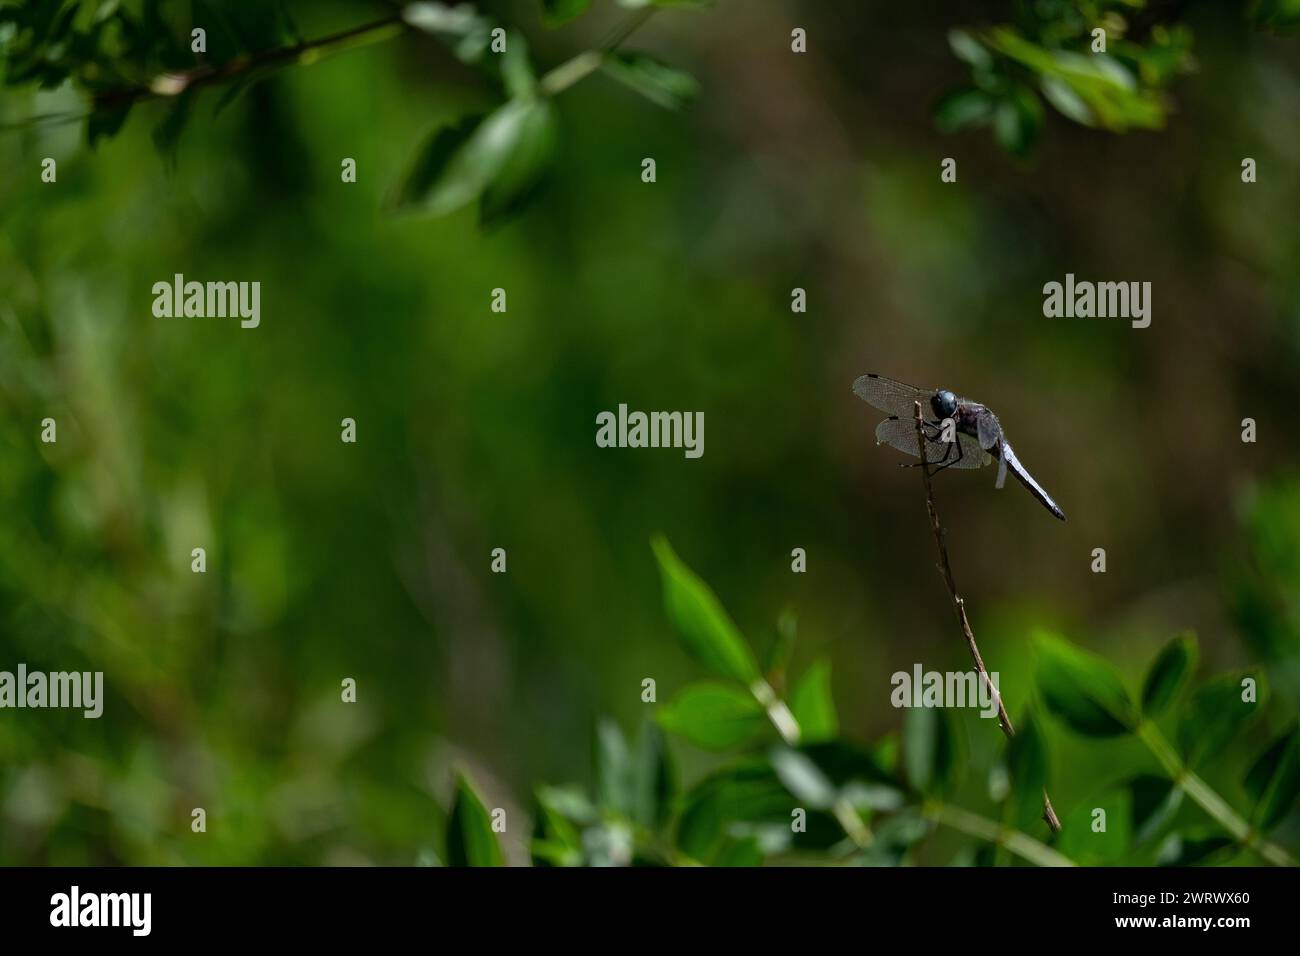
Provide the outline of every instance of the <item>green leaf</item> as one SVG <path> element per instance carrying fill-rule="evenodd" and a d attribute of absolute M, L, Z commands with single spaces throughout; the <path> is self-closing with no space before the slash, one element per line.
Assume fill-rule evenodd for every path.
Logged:
<path fill-rule="evenodd" d="M 1043 94 L 1047 100 L 1056 110 L 1069 119 L 1084 126 L 1095 126 L 1095 119 L 1087 103 L 1069 83 L 1055 76 L 1043 76 L 1040 81 Z"/>
<path fill-rule="evenodd" d="M 582 826 L 591 825 L 599 819 L 600 811 L 582 790 L 574 786 L 552 786 L 542 785 L 537 790 L 537 799 L 550 810 L 570 821 Z"/>
<path fill-rule="evenodd" d="M 814 663 L 794 687 L 790 696 L 790 708 L 799 726 L 801 742 L 811 742 L 832 739 L 838 735 L 838 722 L 832 695 L 830 663 L 823 659 Z"/>
<path fill-rule="evenodd" d="M 678 110 L 689 104 L 699 93 L 699 84 L 690 74 L 667 65 L 649 54 L 638 52 L 620 52 L 605 57 L 600 68 L 612 77 L 658 105 L 671 110 Z"/>
<path fill-rule="evenodd" d="M 1038 657 L 1036 678 L 1039 690 L 1048 709 L 1078 733 L 1090 736 L 1113 736 L 1129 732 L 1136 726 L 1137 720 L 1132 701 L 1119 678 L 1107 662 L 1053 635 L 1041 631 L 1034 639 Z"/>
<path fill-rule="evenodd" d="M 658 712 L 658 719 L 663 727 L 705 749 L 724 750 L 749 741 L 762 729 L 766 721 L 765 711 L 749 692 L 729 684 L 702 682 L 686 687 Z"/>
<path fill-rule="evenodd" d="M 408 25 L 437 37 L 450 46 L 458 58 L 465 62 L 478 62 L 488 48 L 493 22 L 489 19 L 478 14 L 471 4 L 458 4 L 454 6 L 439 2 L 416 2 L 407 4 L 402 11 L 402 18 Z"/>
<path fill-rule="evenodd" d="M 1160 128 L 1164 123 L 1165 108 L 1158 91 L 1139 87 L 1130 71 L 1117 58 L 1101 54 L 1083 54 L 1075 51 L 1044 47 L 1025 38 L 1012 29 L 999 27 L 989 31 L 985 39 L 989 45 L 1040 76 L 1043 93 L 1052 104 L 1066 116 L 1078 122 L 1117 131 L 1133 128 Z"/>
<path fill-rule="evenodd" d="M 491 225 L 518 208 L 531 193 L 546 171 L 555 143 L 554 109 L 548 100 L 526 98 L 511 100 L 487 116 L 468 117 L 437 132 L 418 153 L 415 162 L 399 188 L 396 205 L 399 209 L 422 212 L 433 216 L 445 215 L 481 199 L 481 220 Z"/>
<path fill-rule="evenodd" d="M 841 788 L 841 796 L 851 805 L 859 810 L 872 810 L 886 812 L 892 812 L 901 808 L 905 801 L 905 794 L 895 787 L 879 784 L 871 784 L 852 782 Z"/>
<path fill-rule="evenodd" d="M 542 0 L 543 22 L 550 27 L 558 26 L 583 14 L 590 8 L 592 0 Z"/>
<path fill-rule="evenodd" d="M 1021 722 L 1016 734 L 1008 743 L 1007 754 L 1007 763 L 1011 786 L 1008 797 L 1011 823 L 1015 826 L 1023 827 L 1042 817 L 1044 795 L 1049 769 L 1047 750 L 1036 720 L 1031 716 L 1026 716 Z"/>
<path fill-rule="evenodd" d="M 772 766 L 780 780 L 790 793 L 810 807 L 816 809 L 828 809 L 837 799 L 837 790 L 828 777 L 806 755 L 788 747 L 778 747 L 773 749 L 770 757 Z"/>
<path fill-rule="evenodd" d="M 989 50 L 972 35 L 968 31 L 960 29 L 951 29 L 948 34 L 949 46 L 957 57 L 977 70 L 987 70 L 993 67 L 993 57 Z"/>
<path fill-rule="evenodd" d="M 799 804 L 782 783 L 770 763 L 764 758 L 748 757 L 703 779 L 685 796 L 676 831 L 676 843 L 681 850 L 700 862 L 709 863 L 726 853 L 733 840 L 761 834 L 769 852 L 778 852 L 790 843 L 792 814 Z M 797 835 L 801 849 L 826 849 L 843 840 L 843 831 L 832 815 L 814 810 L 807 812 L 807 832 Z"/>
<path fill-rule="evenodd" d="M 842 788 L 854 782 L 868 782 L 894 785 L 901 782 L 873 753 L 850 743 L 836 740 L 802 744 L 798 749 L 803 753 L 838 787 Z"/>
<path fill-rule="evenodd" d="M 870 847 L 859 856 L 863 865 L 896 867 L 902 865 L 906 855 L 914 845 L 927 836 L 932 828 L 932 824 L 918 815 L 914 810 L 902 810 L 874 828 L 874 839 Z"/>
<path fill-rule="evenodd" d="M 500 55 L 500 68 L 502 79 L 507 95 L 513 99 L 523 99 L 532 95 L 536 88 L 536 77 L 529 59 L 527 42 L 521 33 L 512 32 L 507 35 L 505 52 Z"/>
<path fill-rule="evenodd" d="M 1029 154 L 1037 143 L 1043 120 L 1043 109 L 1037 97 L 1025 87 L 1017 86 L 999 101 L 994 118 L 994 129 L 1000 145 L 1013 155 L 1022 157 Z"/>
<path fill-rule="evenodd" d="M 448 866 L 492 867 L 504 865 L 504 858 L 492 826 L 491 818 L 483 803 L 476 793 L 467 777 L 458 775 L 455 800 L 447 825 L 447 848 Z"/>
<path fill-rule="evenodd" d="M 555 804 L 546 788 L 540 788 L 535 796 L 533 816 L 534 826 L 530 848 L 534 864 L 540 866 L 578 866 L 583 862 L 584 856 L 580 833 L 560 807 Z"/>
<path fill-rule="evenodd" d="M 731 842 L 720 851 L 711 862 L 712 866 L 727 867 L 756 867 L 761 865 L 763 861 L 763 852 L 756 838 L 746 838 Z"/>
<path fill-rule="evenodd" d="M 653 829 L 666 819 L 670 811 L 675 782 L 672 769 L 659 726 L 647 719 L 642 725 L 635 751 L 632 756 L 632 804 L 631 817 L 634 822 L 648 829 Z"/>
<path fill-rule="evenodd" d="M 1267 748 L 1255 762 L 1247 774 L 1244 785 L 1255 804 L 1252 821 L 1259 830 L 1266 831 L 1272 829 L 1295 809 L 1300 798 L 1300 728 L 1294 727 Z"/>
<path fill-rule="evenodd" d="M 680 560 L 664 537 L 658 536 L 651 542 L 662 576 L 666 611 L 687 651 L 716 673 L 740 681 L 748 687 L 759 678 L 757 664 L 735 625 L 709 587 Z"/>
<path fill-rule="evenodd" d="M 1196 764 L 1220 753 L 1258 712 L 1263 698 L 1264 687 L 1262 679 L 1257 682 L 1257 700 L 1244 701 L 1242 681 L 1251 675 L 1241 672 L 1221 676 L 1206 683 L 1194 694 L 1179 724 L 1178 737 L 1182 753 L 1189 764 Z"/>
<path fill-rule="evenodd" d="M 841 825 L 831 813 L 816 809 L 792 795 L 766 757 L 746 757 L 703 779 L 685 795 L 676 831 L 677 846 L 694 859 L 704 863 L 713 862 L 735 840 L 757 837 L 765 853 L 780 853 L 795 843 L 800 851 L 826 850 L 844 842 L 845 835 Z M 828 754 L 846 766 L 860 759 L 835 758 L 832 749 L 835 745 L 814 745 L 807 755 L 818 769 L 836 786 L 836 777 L 818 759 Z M 790 830 L 795 811 L 800 809 L 805 813 L 806 831 L 795 834 Z M 874 800 L 888 800 L 882 788 L 871 795 Z"/>
<path fill-rule="evenodd" d="M 921 707 L 910 709 L 904 721 L 903 760 L 907 775 L 914 788 L 927 795 L 939 794 L 947 790 L 955 780 L 958 752 L 956 739 L 949 717 L 942 709 Z"/>
<path fill-rule="evenodd" d="M 787 608 L 778 617 L 775 637 L 763 658 L 763 671 L 769 675 L 774 675 L 783 673 L 788 664 L 797 639 L 797 618 L 793 611 Z"/>
<path fill-rule="evenodd" d="M 97 106 L 90 116 L 87 123 L 87 145 L 93 149 L 100 139 L 110 139 L 120 131 L 129 115 L 131 104 L 128 102 L 121 105 L 113 106 Z"/>
<path fill-rule="evenodd" d="M 1175 638 L 1167 644 L 1157 657 L 1147 675 L 1142 692 L 1142 710 L 1147 717 L 1157 715 L 1176 699 L 1188 682 L 1195 670 L 1198 657 L 1198 649 L 1195 637 L 1189 632 Z"/>
<path fill-rule="evenodd" d="M 487 175 L 463 157 L 463 153 L 483 123 L 485 116 L 481 114 L 463 118 L 454 125 L 441 128 L 430 137 L 417 153 L 415 161 L 400 185 L 394 206 L 403 210 L 419 210 L 436 215 L 446 214 L 475 200 L 486 186 Z"/>
<path fill-rule="evenodd" d="M 631 754 L 624 736 L 617 723 L 602 717 L 597 723 L 595 739 L 595 786 L 597 803 L 602 808 L 623 816 L 630 816 L 634 802 L 633 764 Z"/>
<path fill-rule="evenodd" d="M 1179 867 L 1189 866 L 1204 862 L 1214 854 L 1235 844 L 1234 838 L 1208 828 L 1198 828 L 1184 833 L 1172 833 L 1162 844 L 1157 854 L 1156 864 L 1160 866 Z"/>
<path fill-rule="evenodd" d="M 1183 789 L 1164 776 L 1144 774 L 1132 778 L 1127 785 L 1131 798 L 1131 826 L 1135 845 L 1140 845 L 1149 841 L 1168 823 L 1173 819 L 1182 803 L 1184 793 Z"/>
<path fill-rule="evenodd" d="M 993 115 L 996 101 L 991 95 L 982 90 L 974 88 L 959 89 L 945 96 L 936 104 L 933 112 L 935 123 L 941 132 L 950 133 L 988 122 Z"/>
<path fill-rule="evenodd" d="M 558 140 L 558 128 L 554 107 L 549 99 L 511 101 L 524 104 L 518 123 L 514 128 L 515 138 L 512 148 L 483 194 L 480 206 L 480 224 L 491 229 L 517 214 L 536 194 L 549 171 Z"/>

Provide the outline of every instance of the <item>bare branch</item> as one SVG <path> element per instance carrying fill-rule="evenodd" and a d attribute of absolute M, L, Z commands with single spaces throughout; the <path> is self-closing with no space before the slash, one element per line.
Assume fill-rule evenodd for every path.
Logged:
<path fill-rule="evenodd" d="M 1008 740 L 1015 735 L 1015 730 L 998 690 L 991 680 L 979 650 L 965 610 L 964 601 L 959 595 L 953 577 L 945 542 L 945 532 L 939 520 L 935 506 L 925 440 L 921 405 L 918 401 L 914 406 L 920 465 L 926 496 L 927 508 L 940 559 L 939 567 L 949 592 L 954 611 L 971 655 L 983 684 L 988 687 L 997 707 L 999 723 Z M 1043 819 L 1053 832 L 1060 832 L 1061 825 L 1045 789 L 1043 795 Z"/>

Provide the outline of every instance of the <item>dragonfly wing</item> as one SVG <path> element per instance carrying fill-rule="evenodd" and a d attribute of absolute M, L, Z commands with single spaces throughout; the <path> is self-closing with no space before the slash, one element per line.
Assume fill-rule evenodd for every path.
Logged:
<path fill-rule="evenodd" d="M 996 416 L 989 409 L 985 408 L 980 411 L 977 421 L 977 429 L 978 443 L 982 448 L 990 451 L 994 449 L 1002 438 L 1002 429 Z"/>
<path fill-rule="evenodd" d="M 876 432 L 877 444 L 886 444 L 913 457 L 918 457 L 918 444 L 915 421 L 910 419 L 906 420 L 895 415 L 879 423 Z M 927 439 L 925 445 L 928 462 L 937 464 L 944 456 L 947 449 L 946 445 Z M 926 432 L 934 433 L 933 428 L 927 427 Z"/>
<path fill-rule="evenodd" d="M 935 391 L 922 389 L 870 373 L 859 377 L 853 384 L 853 391 L 860 398 L 876 408 L 893 416 L 910 419 L 914 416 L 914 403 L 919 401 L 922 406 L 922 412 L 928 419 L 932 414 L 930 399 Z"/>
<path fill-rule="evenodd" d="M 991 455 L 981 447 L 976 438 L 964 433 L 958 433 L 957 437 L 962 449 L 961 459 L 951 466 L 956 468 L 971 469 L 979 468 L 988 465 L 992 460 Z"/>
<path fill-rule="evenodd" d="M 926 425 L 925 430 L 928 436 L 925 443 L 927 464 L 967 469 L 978 468 L 990 462 L 991 458 L 978 444 L 974 437 L 961 433 L 957 434 L 960 450 L 950 448 L 949 444 L 938 440 L 939 433 L 935 427 Z M 913 457 L 919 457 L 915 420 L 892 416 L 879 424 L 876 431 L 877 444 L 886 444 Z"/>

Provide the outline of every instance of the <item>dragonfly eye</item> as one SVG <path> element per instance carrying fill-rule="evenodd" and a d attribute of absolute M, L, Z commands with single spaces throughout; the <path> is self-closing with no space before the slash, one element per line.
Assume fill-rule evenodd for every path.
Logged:
<path fill-rule="evenodd" d="M 957 407 L 957 401 L 953 392 L 946 390 L 940 390 L 933 397 L 931 403 L 936 414 L 941 418 L 949 418 L 953 416 Z"/>

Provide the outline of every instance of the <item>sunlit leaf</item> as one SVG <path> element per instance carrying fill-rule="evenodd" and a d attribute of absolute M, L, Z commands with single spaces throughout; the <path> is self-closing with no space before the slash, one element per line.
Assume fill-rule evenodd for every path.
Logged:
<path fill-rule="evenodd" d="M 651 543 L 661 571 L 666 611 L 687 651 L 718 674 L 738 680 L 749 686 L 759 677 L 757 663 L 735 625 L 710 588 L 681 561 L 664 537 L 656 537 Z"/>
<path fill-rule="evenodd" d="M 682 736 L 698 746 L 708 749 L 721 750 L 731 748 L 751 740 L 766 724 L 766 713 L 749 691 L 730 684 L 703 682 L 686 687 L 658 712 L 658 719 L 664 728 Z"/>
<path fill-rule="evenodd" d="M 452 5 L 439 2 L 417 2 L 407 4 L 402 10 L 402 18 L 408 25 L 437 37 L 450 46 L 458 58 L 466 62 L 479 61 L 489 46 L 493 24 L 491 20 L 480 15 L 472 5 L 463 3 Z"/>
<path fill-rule="evenodd" d="M 833 804 L 837 796 L 836 788 L 821 770 L 806 755 L 787 747 L 776 747 L 771 754 L 771 763 L 779 778 L 791 794 L 811 808 L 826 809 Z"/>
<path fill-rule="evenodd" d="M 791 710 L 800 728 L 800 741 L 809 743 L 834 738 L 838 732 L 838 721 L 832 696 L 830 663 L 822 659 L 814 663 L 796 684 L 791 692 L 789 702 Z"/>
<path fill-rule="evenodd" d="M 993 64 L 993 57 L 987 48 L 968 31 L 960 29 L 951 29 L 948 34 L 949 45 L 956 56 L 976 69 L 989 69 Z"/>
<path fill-rule="evenodd" d="M 1046 99 L 1061 114 L 1077 123 L 1087 126 L 1095 125 L 1095 119 L 1087 103 L 1071 85 L 1059 78 L 1051 75 L 1042 77 L 1041 82 L 1042 91 Z"/>
<path fill-rule="evenodd" d="M 536 194 L 550 169 L 556 147 L 558 133 L 554 107 L 549 99 L 511 101 L 520 104 L 518 120 L 509 130 L 514 139 L 502 163 L 484 190 L 480 205 L 480 223 L 489 229 L 500 224 L 520 211 Z"/>
<path fill-rule="evenodd" d="M 440 130 L 423 146 L 397 193 L 396 207 L 437 216 L 447 214 L 481 199 L 480 216 L 485 225 L 492 225 L 519 208 L 533 192 L 547 170 L 555 145 L 554 107 L 545 99 L 525 98 L 510 101 L 487 116 L 468 117 L 456 125 Z"/>

